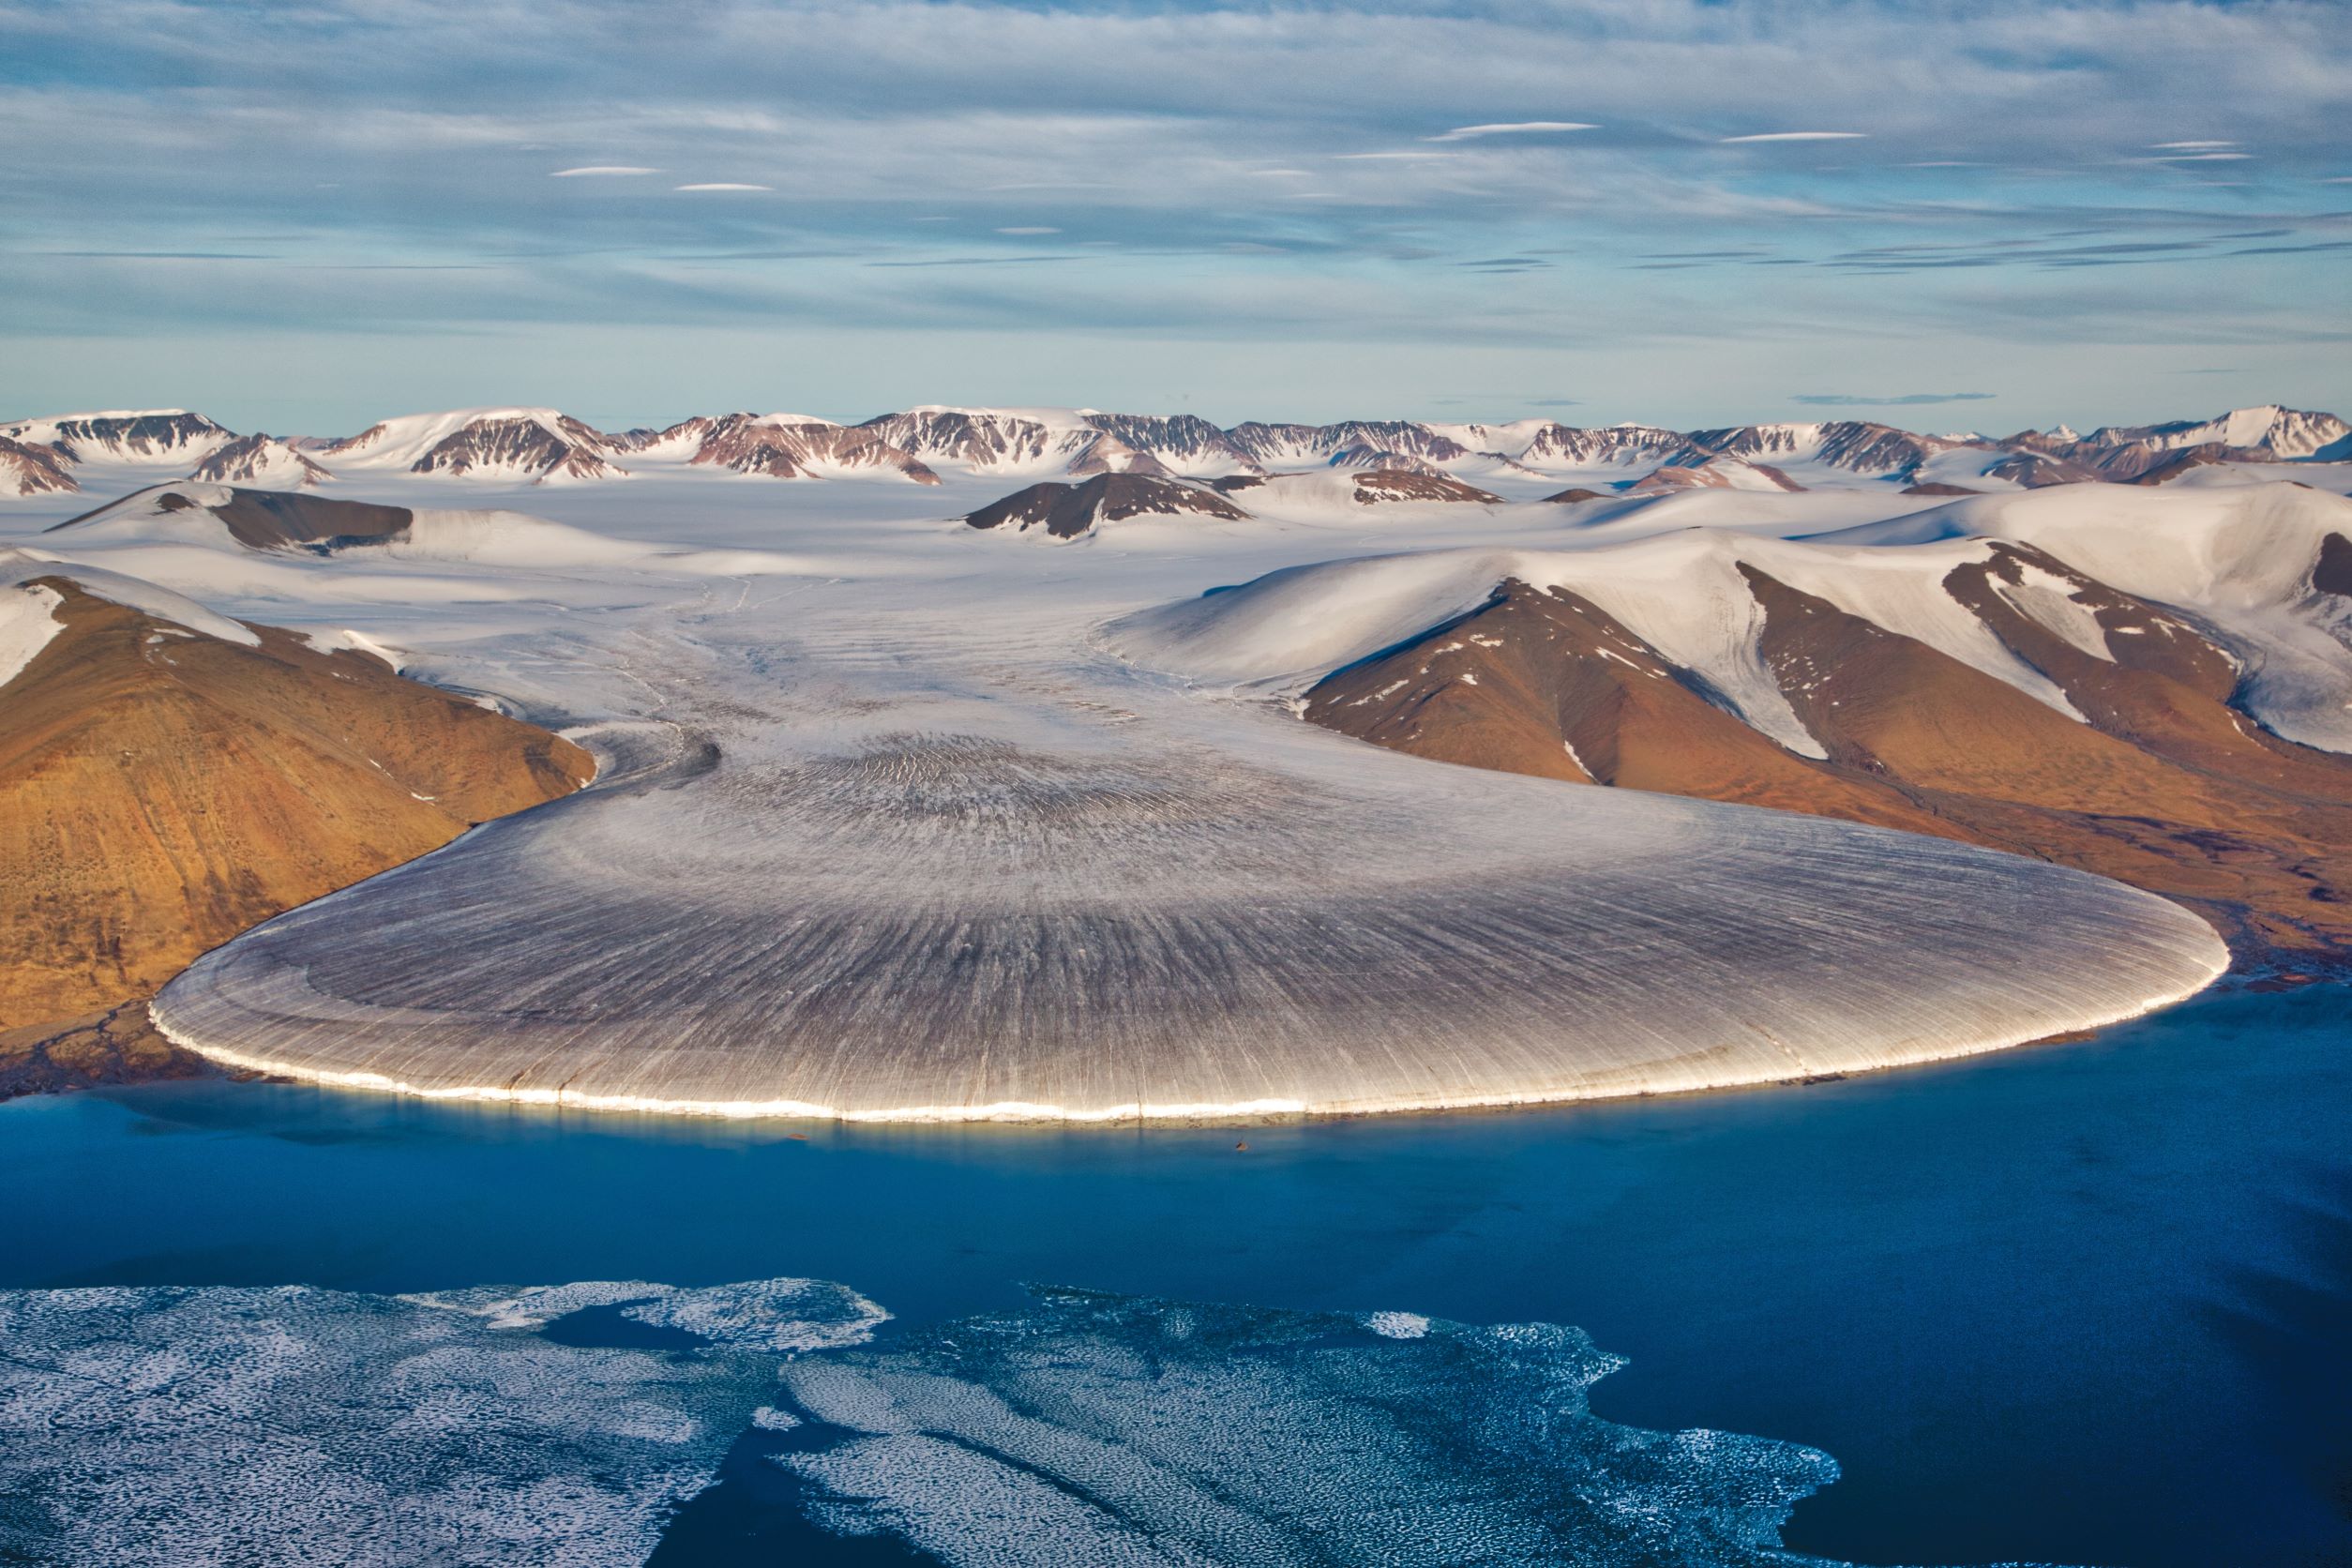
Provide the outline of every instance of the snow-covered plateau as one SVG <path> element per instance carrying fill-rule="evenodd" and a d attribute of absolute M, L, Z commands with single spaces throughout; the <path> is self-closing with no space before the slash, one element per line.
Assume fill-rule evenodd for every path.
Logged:
<path fill-rule="evenodd" d="M 451 448 L 475 415 L 396 421 L 349 444 L 290 445 L 337 475 L 326 493 L 410 516 L 347 537 L 329 520 L 241 538 L 223 519 L 240 490 L 148 467 L 127 500 L 53 493 L 11 505 L 0 538 L 27 551 L 8 575 L 153 582 L 217 615 L 296 628 L 323 645 L 384 650 L 403 670 L 562 731 L 598 757 L 594 784 L 258 927 L 193 964 L 154 1003 L 169 1037 L 220 1063 L 329 1084 L 444 1097 L 715 1115 L 1087 1122 L 1358 1112 L 1545 1102 L 1792 1080 L 1983 1052 L 2129 1018 L 2200 990 L 2230 962 L 2212 928 L 2179 905 L 2088 872 L 1951 840 L 1814 816 L 1448 766 L 1298 722 L 1293 701 L 1313 681 L 1475 607 L 1505 578 L 1574 588 L 1710 680 L 1710 700 L 1800 759 L 1820 749 L 1758 675 L 1741 563 L 1931 646 L 2057 709 L 2068 702 L 1938 585 L 1997 540 L 2016 541 L 2192 619 L 2244 666 L 2247 718 L 2331 754 L 2347 746 L 2344 604 L 2313 582 L 2352 502 L 2247 470 L 2165 486 L 2088 483 L 2004 496 L 1698 486 L 1553 502 L 1560 476 L 1473 470 L 1483 501 L 1405 484 L 1253 482 L 1303 438 L 1260 426 L 1249 444 L 1036 415 L 1034 442 L 917 410 L 890 440 L 938 482 L 836 442 L 824 483 L 780 484 L 675 457 L 692 443 L 643 431 L 638 451 L 595 447 L 629 483 L 596 483 L 577 430 L 501 410 L 496 442 Z M 1181 509 L 1109 518 L 1068 539 L 962 520 L 1088 445 L 1189 440 L 1240 515 Z M 2101 632 L 2048 573 L 2003 588 L 2022 613 L 2079 644 Z M 0 618 L 0 652 L 38 653 L 38 604 Z M 513 422 L 576 448 L 536 472 Z M 1796 474 L 1819 446 L 1734 454 Z M 816 442 L 823 422 L 775 415 Z"/>

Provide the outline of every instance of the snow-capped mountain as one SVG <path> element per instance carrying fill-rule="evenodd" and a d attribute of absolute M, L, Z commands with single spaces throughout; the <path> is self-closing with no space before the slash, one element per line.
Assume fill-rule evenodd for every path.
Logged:
<path fill-rule="evenodd" d="M 22 444 L 52 446 L 69 462 L 188 463 L 232 439 L 233 433 L 205 416 L 180 408 L 73 414 L 0 423 L 0 436 Z"/>
<path fill-rule="evenodd" d="M 2104 446 L 2135 446 L 2165 451 L 2209 445 L 2260 452 L 2277 460 L 2307 458 L 2352 434 L 2352 426 L 2333 414 L 2285 409 L 2275 404 L 2234 410 L 2215 418 L 2137 427 L 2105 427 L 2094 431 L 2088 439 L 2091 445 Z"/>
<path fill-rule="evenodd" d="M 877 417 L 857 427 L 927 463 L 990 475 L 1041 474 L 1084 478 L 1102 474 L 1207 476 L 1255 470 L 1214 426 L 1192 417 L 1106 415 L 1090 410 L 1033 409 L 975 409 L 926 406 Z"/>
<path fill-rule="evenodd" d="M 289 441 L 261 433 L 234 438 L 207 455 L 189 471 L 189 478 L 273 489 L 313 488 L 332 478 L 330 473 Z"/>
<path fill-rule="evenodd" d="M 1530 468 L 1551 471 L 1656 463 L 1685 442 L 1681 433 L 1655 427 L 1623 424 L 1593 429 L 1581 429 L 1547 421 L 1517 453 L 1505 453 Z"/>
<path fill-rule="evenodd" d="M 1924 464 L 1946 452 L 1978 444 L 1943 437 L 1922 435 L 1867 420 L 1756 425 L 1692 432 L 1681 448 L 1664 459 L 1666 464 L 1685 466 L 1714 457 L 1768 460 L 1775 464 L 1812 463 L 1861 475 L 1910 477 Z"/>
<path fill-rule="evenodd" d="M 1390 471 L 1437 475 L 1446 471 L 1436 462 L 1410 453 L 1380 447 L 1367 442 L 1342 446 L 1325 459 L 1325 465 L 1334 468 Z"/>
<path fill-rule="evenodd" d="M 1070 411 L 972 409 L 928 405 L 870 419 L 858 428 L 925 462 L 987 472 L 1069 472 L 1093 450 L 1104 433 L 1086 422 L 1083 415 Z"/>
<path fill-rule="evenodd" d="M 1998 491 L 2090 482 L 2162 484 L 2208 469 L 2195 482 L 2236 482 L 2246 466 L 2352 461 L 2352 426 L 2335 415 L 2263 405 L 2206 419 L 2096 430 L 2087 436 L 2065 425 L 2002 437 L 1914 432 L 1876 421 L 1774 422 L 1681 431 L 1633 423 L 1582 428 L 1541 418 L 1489 424 L 1355 419 L 1325 425 L 1250 421 L 1226 429 L 1193 415 L 1111 414 L 1087 409 L 920 406 L 849 424 L 809 415 L 730 413 L 610 433 L 552 407 L 476 408 L 402 415 L 340 440 L 241 435 L 188 410 L 113 411 L 0 423 L 0 499 L 143 485 L 162 474 L 275 488 L 310 488 L 390 475 L 530 485 L 722 472 L 762 478 L 940 483 L 951 477 L 1080 480 L 1109 474 L 1200 480 L 1340 469 L 1452 477 L 1505 489 L 1534 480 L 1607 494 L 1699 488 L 1898 490 L 1932 494 Z"/>
<path fill-rule="evenodd" d="M 940 483 L 938 475 L 912 454 L 894 445 L 870 430 L 792 414 L 733 414 L 717 417 L 699 416 L 657 432 L 642 432 L 648 437 L 633 448 L 646 457 L 680 459 L 692 465 L 716 466 L 740 474 L 792 479 L 837 477 L 889 473 L 927 486 Z"/>
<path fill-rule="evenodd" d="M 81 488 L 69 473 L 70 460 L 53 446 L 0 437 L 0 496 L 23 496 L 77 491 Z"/>
<path fill-rule="evenodd" d="M 1388 453 L 1439 466 L 1475 456 L 1472 449 L 1427 424 L 1388 420 L 1357 420 L 1324 426 L 1245 423 L 1228 431 L 1231 444 L 1266 470 L 1330 464 L 1342 452 Z"/>
<path fill-rule="evenodd" d="M 1259 472 L 1259 465 L 1223 430 L 1197 415 L 1087 415 L 1088 422 L 1133 452 L 1148 455 L 1168 472 L 1195 477 L 1218 477 L 1232 474 Z"/>
<path fill-rule="evenodd" d="M 611 460 L 619 449 L 612 439 L 574 417 L 548 408 L 487 408 L 414 415 L 383 421 L 354 436 L 324 445 L 318 454 L 333 471 L 391 470 L 487 479 L 607 479 L 626 476 L 626 471 Z"/>

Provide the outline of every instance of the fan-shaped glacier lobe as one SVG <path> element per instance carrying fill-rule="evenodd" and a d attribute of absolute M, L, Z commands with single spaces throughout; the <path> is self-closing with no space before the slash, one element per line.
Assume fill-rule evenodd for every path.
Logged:
<path fill-rule="evenodd" d="M 949 633 L 864 659 L 818 646 L 706 632 L 697 670 L 667 685 L 675 763 L 606 769 L 599 784 L 261 927 L 196 962 L 155 1004 L 167 1034 L 218 1060 L 302 1078 L 430 1095 L 724 1115 L 1101 1121 L 1361 1112 L 1591 1098 L 1799 1078 L 1968 1054 L 2125 1018 L 2197 990 L 2227 963 L 2204 923 L 2168 903 L 2091 876 L 1939 840 L 1703 802 L 1559 787 L 1380 753 L 1264 711 L 1190 696 L 1109 663 L 979 658 Z"/>

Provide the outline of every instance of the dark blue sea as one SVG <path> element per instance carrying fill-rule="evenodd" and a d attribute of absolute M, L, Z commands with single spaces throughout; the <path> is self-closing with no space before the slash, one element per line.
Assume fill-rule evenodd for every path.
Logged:
<path fill-rule="evenodd" d="M 1799 1550 L 1867 1562 L 2053 1561 L 2174 1567 L 2352 1563 L 2352 1011 L 2339 988 L 2226 991 L 2090 1040 L 1838 1082 L 1551 1110 L 1240 1128 L 1056 1131 L 734 1124 L 448 1107 L 279 1085 L 201 1081 L 0 1106 L 0 1287 L 308 1284 L 376 1293 L 627 1278 L 694 1287 L 784 1275 L 840 1282 L 895 1313 L 892 1334 L 1026 1305 L 1034 1284 L 1259 1309 L 1410 1313 L 1464 1324 L 1572 1324 L 1631 1364 L 1591 1385 L 1593 1414 L 1646 1429 L 1708 1428 L 1810 1444 L 1836 1457 L 1843 1477 L 1797 1507 L 1785 1539 Z"/>

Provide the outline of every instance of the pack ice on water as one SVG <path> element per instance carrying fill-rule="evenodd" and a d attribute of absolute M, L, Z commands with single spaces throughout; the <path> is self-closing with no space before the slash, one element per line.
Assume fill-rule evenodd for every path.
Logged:
<path fill-rule="evenodd" d="M 822 1281 L 782 1279 L 687 1289 L 644 1282 L 594 1282 L 519 1290 L 486 1289 L 400 1298 L 307 1288 L 118 1288 L 0 1292 L 0 1552 L 9 1563 L 209 1565 L 418 1563 L 593 1565 L 642 1562 L 676 1506 L 701 1489 L 772 1384 L 779 1355 L 860 1343 L 889 1315 L 852 1290 Z M 671 1334 L 661 1347 L 543 1338 L 542 1325 L 596 1312 Z"/>
<path fill-rule="evenodd" d="M 214 1568 L 382 1563 L 621 1568 L 695 1537 L 695 1509 L 754 1468 L 775 1561 L 829 1559 L 843 1537 L 957 1568 L 1508 1562 L 1611 1568 L 1676 1561 L 1732 1568 L 1837 1568 L 1779 1545 L 1791 1507 L 1838 1475 L 1832 1456 L 1793 1443 L 1711 1430 L 1648 1431 L 1594 1417 L 1586 1392 L 1624 1364 L 1575 1328 L 1539 1323 L 1471 1326 L 1399 1311 L 1304 1312 L 1044 1289 L 1023 1307 L 876 1339 L 887 1311 L 848 1287 L 805 1278 L 684 1289 L 639 1281 L 467 1289 L 394 1297 L 302 1287 L 0 1290 L 0 1560 Z"/>

